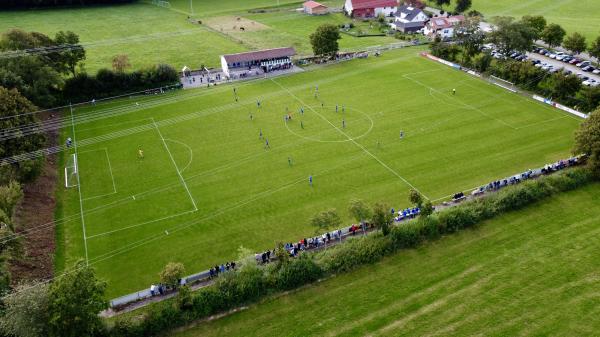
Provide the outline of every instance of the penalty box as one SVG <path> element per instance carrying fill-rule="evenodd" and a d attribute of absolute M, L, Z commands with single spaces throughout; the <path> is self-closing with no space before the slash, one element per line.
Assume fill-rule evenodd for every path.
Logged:
<path fill-rule="evenodd" d="M 119 237 L 135 237 L 149 231 L 163 232 L 166 220 L 193 212 L 197 209 L 193 197 L 189 192 L 185 181 L 181 175 L 179 166 L 187 162 L 188 158 L 174 157 L 169 148 L 175 144 L 170 144 L 163 139 L 157 125 L 151 119 L 144 121 L 153 127 L 144 131 L 104 141 L 89 149 L 83 147 L 78 150 L 78 173 L 80 177 L 82 199 L 88 245 L 94 248 L 94 241 L 102 238 L 118 241 Z M 139 154 L 140 149 L 143 153 L 143 158 Z"/>

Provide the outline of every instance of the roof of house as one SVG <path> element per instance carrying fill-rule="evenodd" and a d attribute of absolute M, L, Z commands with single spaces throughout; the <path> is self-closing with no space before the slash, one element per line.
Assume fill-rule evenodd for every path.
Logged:
<path fill-rule="evenodd" d="M 411 21 L 418 15 L 423 11 L 419 9 L 418 8 L 406 5 L 402 5 L 404 6 L 399 7 L 397 12 L 396 15 L 397 17 L 401 17 L 407 21 Z M 404 14 L 404 17 L 401 16 Z"/>
<path fill-rule="evenodd" d="M 447 18 L 441 17 L 436 17 L 432 18 L 429 22 L 429 25 L 434 29 L 441 29 L 453 27 L 455 25 L 463 21 L 464 21 L 464 16 L 458 15 L 460 16 L 452 16 Z"/>
<path fill-rule="evenodd" d="M 314 1 L 310 0 L 303 3 L 303 7 L 308 8 L 315 9 L 313 8 L 321 7 L 325 7 L 326 9 L 326 6 Z"/>
<path fill-rule="evenodd" d="M 391 7 L 395 7 L 399 6 L 397 0 L 351 0 L 353 9 L 361 9 L 374 8 Z"/>
<path fill-rule="evenodd" d="M 233 54 L 228 54 L 223 56 L 227 63 L 256 61 L 267 59 L 286 57 L 292 56 L 296 54 L 295 49 L 291 47 L 286 47 L 282 48 L 279 48 L 248 52 Z"/>
<path fill-rule="evenodd" d="M 394 24 L 398 27 L 409 28 L 414 28 L 416 27 L 421 28 L 425 26 L 425 23 L 420 21 L 416 21 L 418 22 L 397 22 Z"/>

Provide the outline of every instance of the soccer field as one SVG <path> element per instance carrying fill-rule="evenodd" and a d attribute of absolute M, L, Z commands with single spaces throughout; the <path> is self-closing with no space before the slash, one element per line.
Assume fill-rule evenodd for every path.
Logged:
<path fill-rule="evenodd" d="M 239 245 L 258 251 L 273 247 L 277 241 L 294 241 L 314 233 L 307 220 L 315 213 L 335 206 L 348 224 L 350 220 L 346 210 L 349 201 L 357 197 L 369 202 L 384 201 L 397 208 L 407 206 L 407 193 L 412 186 L 434 201 L 502 177 L 568 156 L 578 119 L 419 56 L 417 47 L 385 53 L 382 57 L 357 60 L 293 75 L 236 84 L 239 101 L 234 100 L 233 85 L 128 99 L 75 111 L 75 125 L 65 125 L 62 137 L 74 136 L 77 145 L 80 185 L 62 192 L 61 227 L 65 255 L 58 260 L 69 263 L 85 255 L 109 285 L 109 297 L 148 287 L 168 261 L 182 261 L 191 273 L 234 258 Z M 284 122 L 286 109 L 292 114 L 292 121 Z M 138 150 L 143 149 L 144 159 L 138 159 Z M 307 182 L 312 174 L 313 187 Z M 265 149 L 265 138 L 271 147 Z"/>
<path fill-rule="evenodd" d="M 474 229 L 455 234 L 416 249 L 400 252 L 376 264 L 363 267 L 349 273 L 342 274 L 292 293 L 271 298 L 234 314 L 208 322 L 202 322 L 186 331 L 170 334 L 178 337 L 215 336 L 493 336 L 595 336 L 600 328 L 598 297 L 600 227 L 600 209 L 596 206 L 600 200 L 600 186 L 596 184 L 551 199 L 527 209 L 489 221 Z"/>

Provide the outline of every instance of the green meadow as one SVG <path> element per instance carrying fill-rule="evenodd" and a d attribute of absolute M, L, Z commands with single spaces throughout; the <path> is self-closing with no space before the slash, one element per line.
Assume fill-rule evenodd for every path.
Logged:
<path fill-rule="evenodd" d="M 597 247 L 600 242 L 600 209 L 596 206 L 600 200 L 600 186 L 595 184 L 484 223 L 476 228 L 432 242 L 415 249 L 398 253 L 375 264 L 333 277 L 291 293 L 270 298 L 239 312 L 170 334 L 177 337 L 216 336 L 530 336 L 594 336 L 600 328 L 598 283 L 600 279 L 600 257 Z"/>

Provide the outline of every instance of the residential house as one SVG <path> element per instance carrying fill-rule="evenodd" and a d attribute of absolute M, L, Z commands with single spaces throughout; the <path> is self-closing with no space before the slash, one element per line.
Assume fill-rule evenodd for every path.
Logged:
<path fill-rule="evenodd" d="M 306 14 L 315 15 L 323 15 L 328 13 L 329 11 L 328 7 L 317 2 L 310 0 L 303 3 L 303 9 Z"/>
<path fill-rule="evenodd" d="M 382 15 L 387 17 L 391 17 L 397 11 L 398 5 L 397 0 L 346 0 L 344 7 L 344 10 L 348 16 L 359 18 L 373 18 Z"/>
<path fill-rule="evenodd" d="M 399 7 L 397 12 L 395 13 L 395 17 L 394 21 L 390 24 L 391 28 L 405 33 L 411 32 L 415 32 L 419 31 L 424 28 L 426 23 L 430 19 L 421 9 L 406 5 L 402 5 L 404 6 Z"/>
<path fill-rule="evenodd" d="M 428 36 L 433 38 L 437 36 L 443 39 L 451 39 L 454 35 L 455 28 L 461 23 L 465 20 L 464 16 L 458 15 L 460 16 L 440 17 L 435 17 L 430 20 L 425 26 L 424 30 L 424 34 Z"/>

